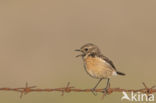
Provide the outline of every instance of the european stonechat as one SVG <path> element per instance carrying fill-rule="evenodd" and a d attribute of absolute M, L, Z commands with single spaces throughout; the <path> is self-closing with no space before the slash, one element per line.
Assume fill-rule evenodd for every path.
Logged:
<path fill-rule="evenodd" d="M 86 44 L 79 49 L 77 49 L 75 50 L 83 53 L 75 57 L 79 57 L 81 56 L 83 60 L 84 64 L 84 67 L 87 73 L 88 74 L 92 77 L 100 80 L 97 83 L 92 89 L 93 94 L 95 95 L 95 93 L 94 93 L 96 88 L 103 79 L 107 79 L 107 83 L 106 87 L 105 87 L 103 92 L 107 92 L 107 90 L 109 86 L 110 78 L 111 76 L 122 75 L 122 76 L 126 74 L 123 73 L 118 71 L 111 60 L 107 57 L 102 54 L 99 48 L 95 45 L 91 43 L 87 43 L 89 44 Z"/>

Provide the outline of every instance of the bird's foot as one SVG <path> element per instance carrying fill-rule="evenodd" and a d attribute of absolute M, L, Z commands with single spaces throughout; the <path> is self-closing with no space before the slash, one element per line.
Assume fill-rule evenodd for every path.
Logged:
<path fill-rule="evenodd" d="M 97 95 L 95 88 L 92 88 L 91 91 L 92 92 L 94 96 L 98 96 Z"/>
<path fill-rule="evenodd" d="M 109 91 L 110 85 L 110 83 L 107 84 L 109 85 L 105 86 L 107 87 L 103 89 L 102 93 L 105 95 L 109 94 L 108 89 Z"/>
<path fill-rule="evenodd" d="M 105 95 L 109 94 L 108 93 L 108 88 L 103 88 L 105 89 L 101 92 Z"/>

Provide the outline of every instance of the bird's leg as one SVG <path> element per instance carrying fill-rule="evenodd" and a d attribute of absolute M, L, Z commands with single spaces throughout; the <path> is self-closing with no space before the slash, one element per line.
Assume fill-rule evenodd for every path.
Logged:
<path fill-rule="evenodd" d="M 107 93 L 106 94 L 108 93 L 107 89 L 109 88 L 110 84 L 110 79 L 108 78 L 107 80 L 107 84 L 105 88 L 104 89 L 103 93 Z"/>
<path fill-rule="evenodd" d="M 96 96 L 97 94 L 95 92 L 96 87 L 97 87 L 102 80 L 102 78 L 100 79 L 99 80 L 95 86 L 93 86 L 95 87 L 91 89 L 92 93 Z"/>

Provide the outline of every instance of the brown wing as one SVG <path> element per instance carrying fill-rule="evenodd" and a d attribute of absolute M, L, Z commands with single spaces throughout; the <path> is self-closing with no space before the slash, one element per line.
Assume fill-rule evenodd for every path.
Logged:
<path fill-rule="evenodd" d="M 103 55 L 99 55 L 99 57 L 100 57 L 112 66 L 115 71 L 117 71 L 115 66 L 111 60 L 107 57 Z"/>

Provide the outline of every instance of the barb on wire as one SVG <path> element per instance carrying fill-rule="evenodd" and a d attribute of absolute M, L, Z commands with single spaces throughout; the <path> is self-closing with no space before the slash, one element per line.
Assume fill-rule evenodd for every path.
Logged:
<path fill-rule="evenodd" d="M 61 92 L 63 97 L 64 93 L 77 92 L 92 92 L 92 89 L 81 89 L 75 88 L 72 86 L 70 86 L 70 82 L 68 82 L 66 86 L 61 88 L 44 88 L 46 89 L 35 88 L 38 86 L 28 86 L 28 84 L 26 81 L 25 87 L 19 88 L 0 88 L 0 91 L 10 91 L 19 92 L 20 94 L 20 98 L 21 98 L 25 95 L 31 92 Z M 110 88 L 110 84 L 109 83 L 109 87 L 107 91 L 107 95 L 108 95 L 114 92 L 124 92 L 122 91 L 129 92 L 139 92 L 146 93 L 149 97 L 149 94 L 156 93 L 156 86 L 152 86 L 151 88 L 148 88 L 146 84 L 144 82 L 142 83 L 144 87 L 143 89 L 128 89 L 114 88 Z M 95 92 L 98 92 L 103 93 L 103 89 L 96 89 Z M 106 96 L 106 94 L 102 95 L 105 96 Z"/>
<path fill-rule="evenodd" d="M 24 97 L 22 96 L 27 94 L 30 92 L 31 92 L 31 88 L 36 88 L 38 86 L 31 86 L 29 87 L 27 82 L 26 81 L 25 88 L 19 88 L 21 89 L 20 93 L 21 92 L 20 98 Z"/>

